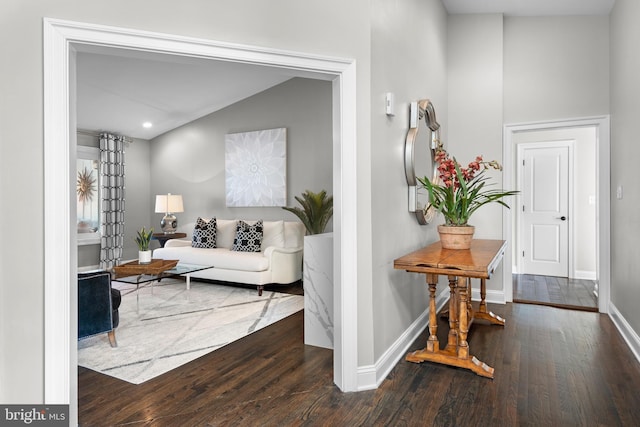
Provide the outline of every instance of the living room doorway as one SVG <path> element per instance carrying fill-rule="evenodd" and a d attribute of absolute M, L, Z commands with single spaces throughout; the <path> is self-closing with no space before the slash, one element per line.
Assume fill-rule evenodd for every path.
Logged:
<path fill-rule="evenodd" d="M 67 403 L 71 405 L 71 422 L 77 413 L 76 340 L 73 332 L 77 327 L 75 292 L 75 276 L 77 269 L 76 232 L 69 219 L 75 216 L 70 202 L 72 195 L 68 185 L 71 172 L 71 164 L 75 165 L 75 152 L 74 51 L 83 47 L 108 46 L 178 55 L 194 55 L 203 58 L 251 63 L 285 68 L 306 77 L 333 81 L 334 171 L 333 189 L 334 197 L 334 251 L 342 262 L 334 274 L 336 325 L 335 323 L 334 382 L 344 391 L 355 391 L 357 387 L 357 311 L 355 305 L 357 299 L 356 286 L 343 287 L 341 283 L 357 283 L 357 266 L 356 168 L 345 166 L 357 164 L 355 60 L 327 58 L 301 53 L 232 45 L 213 41 L 50 19 L 44 19 L 45 47 L 44 51 L 45 84 L 45 210 L 50 213 L 45 222 L 45 401 L 52 403 Z"/>

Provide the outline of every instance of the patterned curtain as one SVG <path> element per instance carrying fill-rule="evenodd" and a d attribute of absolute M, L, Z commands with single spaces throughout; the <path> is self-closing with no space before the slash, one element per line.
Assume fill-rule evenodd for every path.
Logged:
<path fill-rule="evenodd" d="M 124 241 L 125 186 L 125 137 L 104 133 L 100 137 L 100 167 L 102 184 L 101 241 L 100 268 L 108 270 L 119 264 L 122 256 Z"/>

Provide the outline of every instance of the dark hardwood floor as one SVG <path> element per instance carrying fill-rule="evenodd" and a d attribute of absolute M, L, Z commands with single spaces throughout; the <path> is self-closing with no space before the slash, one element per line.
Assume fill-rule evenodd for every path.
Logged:
<path fill-rule="evenodd" d="M 548 276 L 521 274 L 513 274 L 513 298 L 514 302 L 543 305 L 580 310 L 591 311 L 598 311 L 598 302 L 593 290 L 596 282 L 592 280 L 585 280 Z"/>
<path fill-rule="evenodd" d="M 343 394 L 332 382 L 332 351 L 303 345 L 303 311 L 146 383 L 134 385 L 79 367 L 79 421 L 83 426 L 371 426 L 640 426 L 640 366 L 607 315 L 516 303 L 490 306 L 492 311 L 506 318 L 505 328 L 475 321 L 469 335 L 471 353 L 496 369 L 494 380 L 478 376 L 466 370 L 430 363 L 414 364 L 401 359 L 377 390 Z M 443 343 L 448 330 L 444 319 L 439 319 L 438 335 Z M 426 331 L 411 345 L 411 350 L 425 347 Z"/>

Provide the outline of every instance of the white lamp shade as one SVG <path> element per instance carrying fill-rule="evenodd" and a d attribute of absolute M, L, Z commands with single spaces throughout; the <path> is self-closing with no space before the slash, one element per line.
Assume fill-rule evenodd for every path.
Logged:
<path fill-rule="evenodd" d="M 155 212 L 158 213 L 179 213 L 184 212 L 182 195 L 169 194 L 163 195 L 156 195 Z"/>

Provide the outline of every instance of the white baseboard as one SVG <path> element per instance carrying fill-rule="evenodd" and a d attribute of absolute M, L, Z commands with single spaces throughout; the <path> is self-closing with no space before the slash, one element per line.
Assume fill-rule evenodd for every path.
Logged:
<path fill-rule="evenodd" d="M 421 333 L 428 327 L 429 309 L 427 308 L 409 327 L 387 350 L 378 360 L 374 365 L 370 365 L 358 367 L 358 391 L 376 389 L 388 375 L 395 366 L 406 354 L 410 346 Z M 436 296 L 436 311 L 438 312 L 447 302 L 449 298 L 449 288 L 447 287 L 441 293 Z"/>
<path fill-rule="evenodd" d="M 505 294 L 503 290 L 487 290 L 485 298 L 486 303 L 502 304 L 506 304 Z M 475 287 L 472 291 L 472 301 L 480 301 L 480 289 L 475 289 Z"/>
<path fill-rule="evenodd" d="M 595 271 L 576 270 L 574 273 L 574 277 L 572 278 L 583 280 L 597 280 L 597 275 Z"/>
<path fill-rule="evenodd" d="M 609 304 L 609 316 L 612 320 L 614 324 L 619 331 L 629 347 L 638 361 L 640 363 L 640 338 L 611 301 Z"/>

